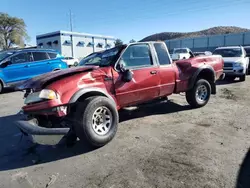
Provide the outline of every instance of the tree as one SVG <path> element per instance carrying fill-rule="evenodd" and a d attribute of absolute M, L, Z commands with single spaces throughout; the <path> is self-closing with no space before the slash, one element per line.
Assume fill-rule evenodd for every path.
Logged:
<path fill-rule="evenodd" d="M 23 19 L 21 19 L 16 17 L 12 17 L 9 15 L 5 13 L 1 13 L 0 11 L 0 41 L 1 39 L 0 46 L 4 49 L 8 49 L 14 44 L 21 46 L 25 45 L 24 44 L 24 41 L 28 39 L 28 37 L 26 29 L 26 25 Z"/>
<path fill-rule="evenodd" d="M 137 42 L 133 39 L 131 39 L 129 42 L 130 43 L 132 43 Z"/>
<path fill-rule="evenodd" d="M 114 43 L 115 43 L 115 46 L 118 46 L 123 44 L 123 41 L 120 39 L 116 39 Z"/>

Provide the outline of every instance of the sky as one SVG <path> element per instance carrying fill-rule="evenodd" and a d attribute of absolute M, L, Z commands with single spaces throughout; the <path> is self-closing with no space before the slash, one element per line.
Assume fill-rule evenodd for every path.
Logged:
<path fill-rule="evenodd" d="M 87 33 L 113 36 L 121 39 L 126 43 L 133 39 L 137 41 L 149 35 L 161 32 L 188 32 L 201 30 L 216 26 L 236 26 L 250 29 L 250 16 L 249 12 L 250 4 L 250 0 L 211 0 L 207 1 L 199 0 L 113 0 L 106 1 L 102 0 L 14 0 L 1 0 L 0 5 L 0 12 L 8 13 L 11 16 L 22 18 L 25 22 L 27 26 L 27 31 L 30 38 L 29 44 L 36 44 L 36 35 L 47 33 L 60 30 L 70 31 L 70 9 L 72 14 L 73 31 Z"/>

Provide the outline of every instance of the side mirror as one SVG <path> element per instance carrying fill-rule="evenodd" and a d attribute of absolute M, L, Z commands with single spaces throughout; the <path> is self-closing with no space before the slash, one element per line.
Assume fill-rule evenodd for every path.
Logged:
<path fill-rule="evenodd" d="M 8 67 L 7 66 L 12 64 L 12 62 L 11 61 L 8 61 L 1 63 L 0 66 L 2 68 Z"/>
<path fill-rule="evenodd" d="M 130 82 L 133 78 L 133 72 L 132 74 L 131 70 L 127 69 L 128 70 L 124 70 L 122 73 L 122 80 L 125 82 Z"/>
<path fill-rule="evenodd" d="M 125 68 L 125 64 L 123 60 L 121 59 L 118 65 L 118 69 L 121 71 L 122 75 L 122 81 L 126 82 L 130 82 L 131 81 L 133 77 L 133 72 L 132 74 L 131 70 Z"/>

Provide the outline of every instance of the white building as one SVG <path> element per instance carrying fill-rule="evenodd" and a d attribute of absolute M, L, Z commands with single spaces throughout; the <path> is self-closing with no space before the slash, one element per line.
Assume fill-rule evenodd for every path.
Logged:
<path fill-rule="evenodd" d="M 37 47 L 54 49 L 60 52 L 63 56 L 68 57 L 73 57 L 81 59 L 82 58 L 94 52 L 103 50 L 114 47 L 115 38 L 110 36 L 95 35 L 83 33 L 64 31 L 55 31 L 57 32 L 53 32 L 36 36 Z"/>

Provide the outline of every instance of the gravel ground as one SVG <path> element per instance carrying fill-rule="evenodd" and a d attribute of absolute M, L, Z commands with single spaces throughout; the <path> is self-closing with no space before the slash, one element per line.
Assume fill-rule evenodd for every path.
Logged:
<path fill-rule="evenodd" d="M 92 150 L 79 142 L 71 148 L 35 144 L 29 141 L 28 137 L 22 135 L 13 122 L 19 118 L 16 114 L 20 109 L 23 103 L 22 92 L 0 94 L 0 158 L 0 187 L 14 187 L 29 188 L 56 187 L 60 188 L 103 187 L 115 188 L 126 187 L 141 187 L 164 188 L 168 187 L 187 188 L 203 187 L 210 188 L 223 187 L 227 188 L 234 187 L 238 182 L 237 177 L 240 169 L 241 187 L 246 187 L 250 180 L 250 170 L 247 153 L 250 145 L 250 115 L 250 97 L 249 93 L 250 77 L 244 82 L 226 83 L 219 83 L 217 88 L 218 92 L 205 107 L 198 109 L 190 109 L 185 100 L 185 96 L 175 95 L 169 97 L 170 101 L 162 101 L 137 108 L 129 108 L 120 112 L 121 120 L 118 132 L 114 140 L 107 145 L 96 150 Z M 245 163 L 241 165 L 244 159 Z"/>

